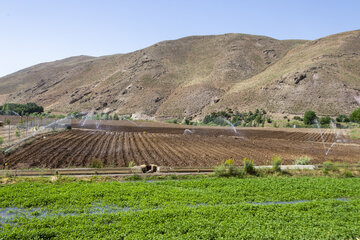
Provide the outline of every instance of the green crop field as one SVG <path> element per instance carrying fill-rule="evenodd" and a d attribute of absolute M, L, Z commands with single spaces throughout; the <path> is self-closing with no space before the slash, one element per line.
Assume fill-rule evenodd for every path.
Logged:
<path fill-rule="evenodd" d="M 0 186 L 0 239 L 169 239 L 356 239 L 360 237 L 360 178 L 305 177 L 277 177 L 236 179 L 238 178 L 216 178 L 206 177 L 197 179 L 129 182 L 107 181 L 85 181 L 68 178 L 61 178 L 52 182 L 48 179 L 26 180 Z"/>

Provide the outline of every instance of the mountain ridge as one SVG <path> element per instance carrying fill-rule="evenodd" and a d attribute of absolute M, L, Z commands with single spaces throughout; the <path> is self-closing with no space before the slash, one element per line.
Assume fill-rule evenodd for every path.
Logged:
<path fill-rule="evenodd" d="M 43 106 L 48 110 L 60 112 L 79 111 L 97 111 L 116 112 L 120 114 L 134 114 L 159 118 L 193 118 L 200 117 L 213 111 L 223 110 L 228 107 L 241 111 L 263 108 L 274 113 L 288 113 L 299 114 L 311 109 L 326 115 L 335 115 L 339 113 L 349 113 L 360 104 L 360 30 L 332 35 L 312 41 L 302 40 L 279 40 L 264 36 L 231 33 L 222 35 L 192 36 L 159 42 L 148 47 L 130 53 L 109 55 L 99 57 L 77 56 L 51 62 L 39 64 L 0 78 L 0 103 L 9 102 L 34 102 Z"/>

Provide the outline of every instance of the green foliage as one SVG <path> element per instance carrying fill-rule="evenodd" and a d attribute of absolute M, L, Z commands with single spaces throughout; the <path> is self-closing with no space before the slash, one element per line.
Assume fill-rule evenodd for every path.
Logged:
<path fill-rule="evenodd" d="M 233 159 L 229 158 L 230 159 L 225 160 L 225 165 L 233 165 L 234 163 Z"/>
<path fill-rule="evenodd" d="M 293 119 L 299 121 L 303 121 L 303 119 L 299 116 L 294 116 Z"/>
<path fill-rule="evenodd" d="M 354 177 L 353 173 L 351 171 L 347 170 L 343 171 L 345 172 L 342 172 L 341 176 L 345 178 L 350 178 Z"/>
<path fill-rule="evenodd" d="M 307 125 L 311 125 L 313 122 L 317 117 L 315 112 L 313 111 L 306 111 L 304 115 L 304 124 Z"/>
<path fill-rule="evenodd" d="M 227 159 L 224 163 L 219 166 L 215 167 L 215 175 L 219 177 L 243 177 L 243 172 L 237 167 L 233 165 L 233 160 L 231 159 Z"/>
<path fill-rule="evenodd" d="M 210 115 L 206 115 L 203 120 L 203 124 L 216 125 L 225 126 L 230 124 L 226 121 L 228 121 L 235 126 L 247 126 L 251 127 L 256 126 L 263 125 L 266 121 L 271 123 L 271 118 L 265 114 L 267 114 L 266 110 L 261 109 L 263 110 L 256 109 L 253 114 L 253 112 L 252 111 L 246 112 L 241 113 L 237 111 L 235 113 L 232 109 L 228 109 L 226 111 L 212 112 Z"/>
<path fill-rule="evenodd" d="M 101 159 L 99 159 L 95 158 L 91 160 L 89 166 L 91 168 L 101 168 L 103 167 L 103 163 Z"/>
<path fill-rule="evenodd" d="M 256 170 L 254 166 L 254 161 L 252 160 L 250 160 L 246 158 L 243 159 L 244 167 L 244 172 L 247 174 L 254 175 L 256 174 Z"/>
<path fill-rule="evenodd" d="M 20 138 L 21 134 L 20 136 L 20 132 L 17 128 L 15 131 L 15 136 L 19 138 Z"/>
<path fill-rule="evenodd" d="M 113 118 L 113 120 L 119 120 L 119 115 L 118 117 L 117 113 L 114 113 Z"/>
<path fill-rule="evenodd" d="M 344 115 L 338 115 L 340 116 L 336 117 L 336 121 L 339 122 L 350 122 L 350 118 L 349 120 L 348 116 Z"/>
<path fill-rule="evenodd" d="M 338 169 L 333 162 L 329 161 L 325 161 L 324 163 L 323 161 L 322 167 L 323 165 L 323 169 L 322 169 L 324 173 L 328 173 L 330 171 L 338 171 Z"/>
<path fill-rule="evenodd" d="M 298 177 L 272 177 L 270 178 L 214 178 L 179 181 L 168 180 L 153 182 L 106 182 L 66 181 L 51 183 L 46 177 L 39 182 L 30 179 L 12 184 L 3 185 L 0 189 L 0 208 L 19 207 L 18 214 L 13 214 L 14 219 L 2 219 L 0 235 L 0 239 L 355 239 L 359 236 L 360 228 L 359 221 L 360 203 L 358 199 L 360 195 L 360 178 Z M 299 202 L 295 204 L 270 204 L 274 202 L 300 201 L 305 200 L 310 202 Z M 20 213 L 23 209 L 31 212 L 30 216 Z M 336 200 L 346 196 L 350 201 Z"/>
<path fill-rule="evenodd" d="M 187 118 L 185 118 L 183 122 L 184 124 L 189 125 L 190 125 L 191 120 Z"/>
<path fill-rule="evenodd" d="M 281 156 L 274 155 L 272 158 L 271 163 L 272 161 L 272 167 L 273 171 L 277 172 L 281 172 L 281 166 L 282 160 Z"/>
<path fill-rule="evenodd" d="M 357 122 L 360 123 L 360 107 L 358 108 L 352 112 L 350 116 L 350 120 L 353 122 Z"/>
<path fill-rule="evenodd" d="M 0 146 L 4 143 L 4 139 L 1 135 L 0 138 Z"/>
<path fill-rule="evenodd" d="M 178 124 L 178 119 L 175 118 L 175 119 L 166 120 L 165 122 L 174 124 Z"/>
<path fill-rule="evenodd" d="M 311 161 L 311 158 L 308 156 L 302 156 L 298 158 L 295 160 L 295 165 L 309 165 Z"/>
<path fill-rule="evenodd" d="M 20 104 L 12 103 L 8 103 L 1 106 L 0 107 L 0 115 L 17 115 L 14 113 L 16 113 L 22 116 L 31 114 L 32 113 L 40 113 L 44 112 L 44 110 L 42 106 L 38 106 L 37 104 L 33 103 Z"/>
<path fill-rule="evenodd" d="M 326 125 L 330 124 L 331 120 L 332 119 L 328 116 L 324 117 L 321 117 L 319 120 L 320 124 L 322 125 Z"/>
<path fill-rule="evenodd" d="M 132 161 L 130 161 L 128 167 L 131 168 L 135 166 L 135 163 Z"/>

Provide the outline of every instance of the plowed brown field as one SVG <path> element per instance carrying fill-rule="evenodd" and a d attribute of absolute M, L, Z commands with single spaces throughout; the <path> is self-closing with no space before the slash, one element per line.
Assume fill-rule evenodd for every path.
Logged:
<path fill-rule="evenodd" d="M 338 138 L 331 129 L 324 132 L 325 150 L 318 129 L 284 129 L 238 128 L 237 133 L 233 132 L 231 128 L 221 127 L 217 128 L 197 127 L 190 129 L 193 133 L 184 134 L 184 130 L 190 126 L 149 123 L 139 123 L 115 121 L 102 122 L 99 129 L 95 129 L 97 125 L 91 121 L 85 125 L 86 129 L 81 129 L 81 124 L 74 122 L 72 127 L 79 127 L 69 131 L 36 139 L 33 143 L 19 149 L 7 156 L 8 168 L 51 168 L 74 167 L 87 167 L 93 159 L 100 159 L 106 167 L 127 167 L 131 161 L 137 164 L 155 164 L 163 166 L 192 167 L 212 167 L 229 158 L 234 159 L 235 163 L 241 165 L 243 158 L 253 159 L 256 165 L 264 165 L 269 164 L 274 154 L 282 156 L 283 164 L 293 164 L 296 158 L 305 154 L 312 158 L 312 163 L 320 163 L 327 160 L 351 163 L 356 163 L 360 161 L 360 142 L 348 139 L 345 134 L 338 132 Z M 338 141 L 329 152 L 326 158 L 325 153 L 334 141 Z"/>

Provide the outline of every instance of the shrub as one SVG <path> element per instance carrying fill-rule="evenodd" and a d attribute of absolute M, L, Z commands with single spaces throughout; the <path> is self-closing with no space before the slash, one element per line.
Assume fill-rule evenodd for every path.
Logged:
<path fill-rule="evenodd" d="M 222 165 L 216 166 L 214 171 L 216 176 L 221 177 L 227 176 L 226 169 L 224 164 L 220 164 Z"/>
<path fill-rule="evenodd" d="M 306 111 L 304 115 L 304 124 L 309 125 L 311 125 L 313 122 L 317 117 L 315 112 L 313 111 Z"/>
<path fill-rule="evenodd" d="M 118 117 L 117 113 L 114 113 L 113 118 L 113 120 L 119 120 L 119 115 Z"/>
<path fill-rule="evenodd" d="M 352 114 L 350 116 L 350 120 L 353 122 L 360 122 L 360 107 L 358 108 L 352 112 Z"/>
<path fill-rule="evenodd" d="M 178 119 L 174 118 L 176 119 L 171 119 L 166 121 L 167 123 L 171 123 L 176 124 L 178 123 Z"/>
<path fill-rule="evenodd" d="M 308 156 L 302 156 L 298 158 L 295 160 L 295 165 L 309 165 L 311 160 L 312 159 Z"/>
<path fill-rule="evenodd" d="M 15 115 L 14 112 L 19 114 L 22 116 L 27 114 L 36 113 L 40 113 L 44 112 L 44 110 L 42 106 L 38 106 L 37 104 L 33 103 L 20 104 L 12 103 L 7 103 L 1 106 L 0 107 L 0 111 L 4 114 Z"/>
<path fill-rule="evenodd" d="M 102 160 L 95 158 L 91 160 L 89 166 L 91 168 L 102 168 L 103 166 Z"/>
<path fill-rule="evenodd" d="M 302 118 L 298 116 L 294 116 L 293 118 L 294 120 L 303 121 L 303 119 Z"/>
<path fill-rule="evenodd" d="M 219 177 L 229 177 L 233 176 L 242 177 L 243 175 L 242 171 L 237 167 L 233 165 L 233 160 L 231 159 L 227 159 L 224 163 L 216 167 L 215 168 L 215 175 Z"/>
<path fill-rule="evenodd" d="M 345 115 L 338 115 L 340 116 L 336 117 L 336 121 L 339 122 L 348 122 L 351 120 Z"/>
<path fill-rule="evenodd" d="M 17 128 L 15 131 L 15 136 L 19 138 L 20 138 L 21 134 L 20 136 L 20 132 Z"/>
<path fill-rule="evenodd" d="M 4 142 L 4 138 L 0 136 L 0 147 Z"/>
<path fill-rule="evenodd" d="M 330 124 L 331 118 L 328 116 L 324 117 L 321 117 L 319 120 L 320 124 L 322 125 L 326 125 Z"/>
<path fill-rule="evenodd" d="M 323 171 L 324 173 L 328 173 L 330 171 L 336 171 L 338 170 L 336 166 L 330 161 L 327 161 L 323 162 Z"/>
<path fill-rule="evenodd" d="M 183 122 L 183 124 L 188 125 L 190 125 L 191 121 L 189 120 L 191 119 L 185 118 Z"/>
<path fill-rule="evenodd" d="M 353 173 L 351 171 L 347 170 L 346 170 L 340 175 L 345 178 L 349 178 L 354 177 Z"/>
<path fill-rule="evenodd" d="M 281 172 L 281 166 L 282 160 L 281 156 L 274 155 L 272 158 L 272 167 L 273 171 L 280 172 Z"/>
<path fill-rule="evenodd" d="M 248 174 L 252 174 L 252 175 L 256 173 L 255 167 L 254 166 L 254 162 L 253 160 L 249 160 L 246 158 L 243 159 L 244 165 L 244 172 Z"/>
<path fill-rule="evenodd" d="M 132 161 L 130 161 L 128 167 L 131 168 L 135 166 L 135 163 Z"/>

